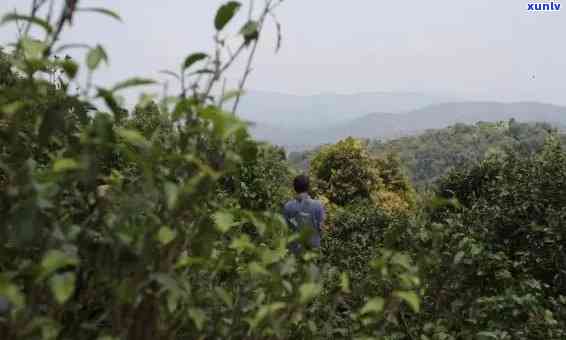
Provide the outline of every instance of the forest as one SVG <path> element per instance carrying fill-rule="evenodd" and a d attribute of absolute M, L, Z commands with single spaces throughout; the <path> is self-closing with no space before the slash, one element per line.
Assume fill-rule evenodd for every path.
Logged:
<path fill-rule="evenodd" d="M 267 0 L 256 17 L 250 15 L 243 27 L 233 27 L 233 18 L 247 15 L 246 4 L 229 0 L 214 13 L 214 51 L 190 53 L 169 76 L 179 82 L 179 94 L 166 96 L 144 95 L 131 111 L 120 100 L 121 92 L 156 84 L 155 80 L 135 77 L 113 84 L 95 85 L 93 75 L 110 58 L 102 45 L 62 44 L 61 33 L 80 23 L 83 12 L 93 12 L 110 20 L 121 20 L 119 14 L 105 8 L 81 8 L 76 1 L 62 1 L 60 7 L 49 8 L 47 0 L 33 0 L 30 14 L 5 13 L 1 25 L 18 27 L 18 40 L 0 49 L 0 339 L 172 340 L 177 339 L 373 339 L 401 340 L 566 339 L 566 154 L 563 135 L 549 124 L 516 122 L 462 124 L 389 141 L 346 139 L 303 153 L 287 154 L 282 148 L 252 139 L 248 125 L 237 117 L 238 104 L 251 68 L 245 69 L 238 89 L 221 91 L 223 76 L 238 57 L 251 65 L 265 25 L 281 26 L 273 14 L 283 0 Z M 292 233 L 280 213 L 284 202 L 293 197 L 292 178 L 305 171 L 312 181 L 311 195 L 323 202 L 328 212 L 320 251 L 289 252 L 290 242 L 304 242 L 303 235 Z M 70 49 L 84 50 L 84 61 L 66 55 Z M 81 71 L 87 75 L 85 83 L 78 78 Z"/>

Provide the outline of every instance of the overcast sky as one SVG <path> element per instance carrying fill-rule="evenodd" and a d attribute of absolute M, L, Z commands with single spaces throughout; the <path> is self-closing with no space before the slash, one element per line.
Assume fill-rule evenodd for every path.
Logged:
<path fill-rule="evenodd" d="M 389 0 L 287 0 L 277 11 L 283 26 L 284 42 L 280 52 L 275 54 L 273 28 L 265 35 L 248 85 L 250 89 L 299 94 L 409 91 L 414 92 L 459 94 L 473 99 L 512 100 L 537 100 L 566 105 L 566 45 L 563 40 L 566 29 L 566 1 L 562 10 L 551 13 L 535 13 L 526 11 L 528 0 Z M 83 6 L 101 6 L 116 9 L 124 19 L 124 25 L 94 14 L 83 14 L 72 31 L 63 36 L 66 42 L 84 41 L 104 44 L 111 57 L 111 65 L 97 77 L 97 82 L 117 81 L 133 75 L 154 76 L 158 70 L 166 68 L 175 69 L 185 55 L 193 51 L 210 50 L 215 9 L 225 1 L 209 0 L 82 0 Z M 1 0 L 0 9 L 3 13 L 31 2 L 26 0 Z M 0 31 L 0 44 L 13 40 L 14 32 L 3 27 Z"/>

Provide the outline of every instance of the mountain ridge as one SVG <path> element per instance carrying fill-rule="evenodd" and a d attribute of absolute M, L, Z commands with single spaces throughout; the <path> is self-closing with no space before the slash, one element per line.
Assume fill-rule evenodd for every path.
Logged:
<path fill-rule="evenodd" d="M 545 122 L 557 125 L 566 125 L 566 107 L 557 105 L 533 101 L 510 102 L 510 103 L 491 101 L 464 101 L 460 102 L 449 102 L 429 105 L 406 113 L 371 113 L 342 122 L 316 128 L 287 128 L 259 123 L 251 130 L 255 138 L 285 147 L 290 151 L 300 151 L 315 147 L 322 144 L 332 143 L 349 136 L 358 138 L 379 139 L 390 139 L 418 133 L 430 129 L 443 128 L 458 123 L 473 124 L 479 121 L 492 122 L 513 119 L 523 122 Z"/>
<path fill-rule="evenodd" d="M 310 129 L 324 127 L 331 127 L 336 124 L 345 122 L 365 115 L 369 112 L 376 112 L 403 113 L 429 105 L 458 99 L 449 96 L 433 95 L 414 92 L 370 92 L 347 94 L 318 94 L 306 96 L 273 92 L 249 91 L 242 97 L 237 115 L 247 121 L 252 121 L 259 124 L 269 125 L 278 127 L 298 129 Z"/>

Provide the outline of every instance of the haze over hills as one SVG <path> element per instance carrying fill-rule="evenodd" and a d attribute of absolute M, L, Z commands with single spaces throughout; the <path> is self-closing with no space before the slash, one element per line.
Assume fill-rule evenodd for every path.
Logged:
<path fill-rule="evenodd" d="M 434 95 L 415 93 L 397 93 L 375 92 L 348 94 L 322 94 L 307 96 L 255 91 L 250 91 L 243 96 L 237 113 L 242 119 L 257 123 L 269 129 L 269 126 L 280 128 L 299 128 L 306 129 L 331 127 L 366 115 L 371 112 L 403 113 L 430 105 L 460 99 L 447 95 Z"/>
<path fill-rule="evenodd" d="M 508 120 L 513 118 L 521 122 L 546 122 L 557 125 L 566 125 L 566 107 L 534 102 L 503 103 L 495 102 L 451 102 L 430 105 L 404 113 L 375 113 L 317 128 L 286 128 L 284 123 L 270 125 L 263 123 L 259 123 L 251 129 L 256 139 L 268 141 L 274 144 L 284 146 L 290 151 L 301 151 L 326 143 L 332 143 L 349 136 L 361 138 L 389 139 L 420 132 L 427 129 L 441 128 L 458 123 L 464 123 L 473 124 L 479 121 L 491 122 Z"/>

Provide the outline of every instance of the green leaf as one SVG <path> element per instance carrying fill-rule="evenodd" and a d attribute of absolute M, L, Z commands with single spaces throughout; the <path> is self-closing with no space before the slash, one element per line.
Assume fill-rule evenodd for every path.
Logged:
<path fill-rule="evenodd" d="M 257 22 L 255 21 L 249 21 L 241 28 L 240 33 L 243 36 L 246 43 L 250 43 L 250 42 L 258 39 L 259 37 L 259 26 Z"/>
<path fill-rule="evenodd" d="M 248 267 L 249 271 L 252 275 L 262 275 L 269 276 L 270 274 L 268 270 L 262 265 L 257 262 L 254 261 L 254 262 L 249 263 Z"/>
<path fill-rule="evenodd" d="M 132 145 L 144 148 L 148 148 L 150 147 L 150 143 L 145 139 L 145 137 L 135 130 L 121 128 L 117 128 L 116 131 L 117 135 L 124 139 L 126 142 L 132 144 Z"/>
<path fill-rule="evenodd" d="M 391 263 L 400 265 L 406 269 L 410 269 L 411 267 L 411 261 L 409 256 L 405 254 L 400 253 L 396 253 L 392 256 L 391 261 Z"/>
<path fill-rule="evenodd" d="M 181 79 L 181 77 L 176 73 L 172 71 L 168 70 L 162 70 L 158 72 L 160 73 L 171 76 L 175 78 L 180 81 Z"/>
<path fill-rule="evenodd" d="M 60 304 L 64 304 L 72 295 L 75 289 L 76 277 L 74 273 L 64 273 L 52 277 L 49 282 L 51 290 L 56 300 Z"/>
<path fill-rule="evenodd" d="M 194 53 L 188 56 L 187 57 L 184 62 L 182 68 L 183 71 L 187 70 L 190 67 L 197 62 L 205 59 L 209 56 L 208 55 L 204 53 L 199 53 L 201 52 L 197 53 Z"/>
<path fill-rule="evenodd" d="M 215 72 L 214 70 L 206 69 L 200 69 L 202 70 L 198 70 L 194 72 L 190 73 L 190 75 L 209 74 L 214 74 Z"/>
<path fill-rule="evenodd" d="M 242 129 L 246 129 L 246 124 L 241 121 L 232 115 L 224 112 L 215 107 L 208 107 L 204 109 L 199 111 L 198 113 L 201 118 L 211 121 L 213 126 L 213 134 L 221 138 L 226 138 L 234 134 Z"/>
<path fill-rule="evenodd" d="M 177 293 L 181 293 L 181 289 L 175 277 L 171 275 L 163 273 L 156 273 L 151 275 L 151 278 L 157 282 L 162 286 L 165 291 Z"/>
<path fill-rule="evenodd" d="M 253 319 L 249 318 L 247 320 L 250 325 L 250 328 L 253 330 L 257 329 L 257 328 L 264 319 L 271 314 L 273 314 L 282 309 L 286 307 L 286 304 L 282 302 L 276 302 L 269 305 L 265 305 L 260 307 L 257 312 Z"/>
<path fill-rule="evenodd" d="M 110 90 L 114 92 L 122 90 L 128 88 L 140 86 L 151 85 L 156 83 L 157 82 L 151 79 L 141 78 L 134 77 L 118 83 Z"/>
<path fill-rule="evenodd" d="M 169 210 L 170 210 L 174 209 L 178 201 L 179 195 L 179 187 L 175 184 L 171 182 L 166 182 L 164 185 L 164 191 L 165 193 L 167 206 Z"/>
<path fill-rule="evenodd" d="M 99 45 L 97 45 L 97 46 L 89 50 L 87 54 L 86 61 L 87 67 L 92 71 L 98 68 L 98 67 L 102 61 L 104 61 L 108 64 L 108 57 L 103 47 Z"/>
<path fill-rule="evenodd" d="M 39 334 L 41 334 L 40 338 L 44 340 L 53 340 L 57 339 L 60 333 L 61 329 L 61 325 L 51 318 L 47 317 L 35 316 L 26 328 L 30 330 L 36 331 L 40 331 Z"/>
<path fill-rule="evenodd" d="M 127 115 L 127 111 L 123 112 L 124 111 L 120 106 L 117 100 L 114 96 L 112 92 L 106 89 L 102 88 L 98 88 L 97 97 L 102 98 L 108 107 L 114 114 L 116 122 L 118 122 Z"/>
<path fill-rule="evenodd" d="M 318 284 L 311 282 L 312 283 L 307 283 L 303 284 L 299 287 L 300 301 L 300 303 L 305 304 L 309 302 L 313 299 L 318 295 L 319 295 L 322 289 L 322 287 Z"/>
<path fill-rule="evenodd" d="M 221 6 L 217 12 L 215 19 L 215 28 L 219 31 L 223 29 L 230 21 L 241 7 L 241 3 L 235 1 L 231 1 Z"/>
<path fill-rule="evenodd" d="M 11 115 L 15 113 L 21 109 L 23 106 L 24 108 L 24 103 L 21 101 L 17 101 L 1 106 L 0 107 L 0 111 L 2 111 L 6 114 Z"/>
<path fill-rule="evenodd" d="M 266 265 L 270 265 L 279 261 L 286 255 L 286 248 L 282 248 L 271 250 L 273 249 L 267 248 L 263 248 L 261 251 L 261 259 L 262 263 Z"/>
<path fill-rule="evenodd" d="M 65 44 L 58 47 L 54 52 L 55 54 L 60 53 L 68 49 L 78 48 L 91 49 L 92 47 L 86 44 L 80 44 L 74 43 L 76 44 Z"/>
<path fill-rule="evenodd" d="M 62 158 L 64 159 L 59 159 L 54 162 L 53 166 L 53 170 L 55 173 L 59 173 L 76 170 L 80 168 L 80 164 L 76 161 L 74 159 L 66 158 Z"/>
<path fill-rule="evenodd" d="M 380 313 L 383 311 L 385 304 L 385 300 L 380 297 L 376 297 L 369 300 L 360 311 L 361 316 L 362 315 L 372 313 Z"/>
<path fill-rule="evenodd" d="M 240 253 L 247 250 L 252 250 L 254 249 L 254 245 L 250 240 L 249 236 L 247 235 L 240 235 L 239 237 L 235 239 L 231 242 L 230 247 L 231 249 L 235 249 L 238 253 Z"/>
<path fill-rule="evenodd" d="M 44 51 L 47 47 L 43 42 L 25 37 L 20 40 L 21 44 L 24 54 L 27 59 L 42 59 Z"/>
<path fill-rule="evenodd" d="M 61 66 L 63 70 L 69 79 L 74 79 L 76 76 L 78 72 L 79 68 L 78 64 L 70 60 L 66 60 L 61 63 Z"/>
<path fill-rule="evenodd" d="M 215 287 L 215 291 L 218 296 L 224 303 L 227 307 L 233 307 L 233 299 L 230 293 L 223 288 L 219 287 Z"/>
<path fill-rule="evenodd" d="M 87 8 L 78 8 L 77 11 L 86 12 L 93 12 L 102 14 L 113 18 L 121 22 L 122 18 L 115 12 L 111 10 L 104 8 L 99 8 L 89 7 Z"/>
<path fill-rule="evenodd" d="M 173 241 L 176 237 L 176 232 L 168 227 L 163 226 L 159 229 L 157 237 L 158 241 L 163 245 L 166 245 Z"/>
<path fill-rule="evenodd" d="M 80 263 L 76 256 L 67 254 L 59 250 L 49 250 L 44 256 L 41 262 L 41 268 L 42 272 L 41 277 L 45 277 L 58 270 L 65 267 L 70 266 L 76 266 Z"/>
<path fill-rule="evenodd" d="M 462 251 L 460 251 L 455 255 L 454 259 L 454 263 L 455 265 L 459 264 L 465 255 L 466 254 Z"/>
<path fill-rule="evenodd" d="M 347 273 L 343 272 L 340 276 L 340 287 L 343 293 L 349 293 L 351 292 L 350 287 L 350 282 L 349 277 Z"/>
<path fill-rule="evenodd" d="M 223 211 L 218 211 L 220 212 L 216 212 L 213 216 L 213 219 L 215 223 L 216 229 L 222 233 L 226 233 L 227 232 L 234 226 L 238 224 L 237 222 L 234 222 L 234 217 L 231 213 Z"/>
<path fill-rule="evenodd" d="M 24 306 L 25 302 L 25 296 L 21 292 L 18 286 L 9 282 L 5 279 L 0 277 L 0 295 L 8 300 L 14 307 L 20 308 Z"/>
<path fill-rule="evenodd" d="M 167 302 L 167 305 L 169 312 L 173 313 L 177 310 L 181 296 L 179 293 L 175 292 L 169 292 L 169 295 L 168 293 L 166 298 Z"/>
<path fill-rule="evenodd" d="M 206 262 L 206 260 L 202 258 L 196 257 L 191 257 L 189 256 L 185 253 L 183 253 L 178 259 L 175 265 L 175 269 L 182 269 L 186 267 L 190 267 L 196 265 L 201 265 Z"/>
<path fill-rule="evenodd" d="M 201 309 L 197 308 L 190 308 L 188 312 L 189 317 L 192 319 L 196 326 L 199 331 L 202 330 L 204 323 L 206 320 L 206 316 L 204 312 Z"/>
<path fill-rule="evenodd" d="M 15 13 L 10 13 L 3 16 L 1 22 L 0 20 L 0 25 L 2 25 L 10 22 L 25 21 L 39 26 L 43 28 L 49 34 L 53 32 L 53 29 L 49 23 L 41 18 L 28 16 L 26 15 L 22 15 Z"/>
<path fill-rule="evenodd" d="M 412 308 L 415 313 L 418 313 L 420 309 L 420 300 L 418 296 L 415 292 L 411 291 L 397 291 L 393 293 L 393 294 L 399 298 L 404 301 Z"/>

